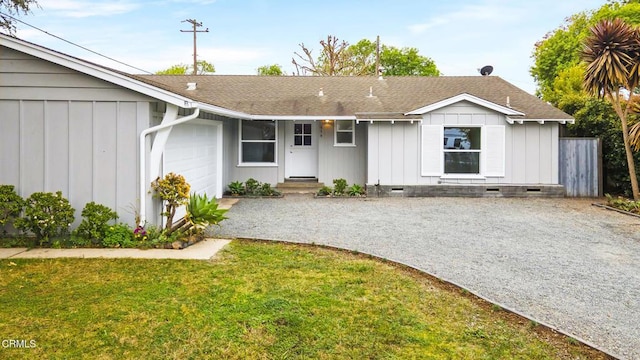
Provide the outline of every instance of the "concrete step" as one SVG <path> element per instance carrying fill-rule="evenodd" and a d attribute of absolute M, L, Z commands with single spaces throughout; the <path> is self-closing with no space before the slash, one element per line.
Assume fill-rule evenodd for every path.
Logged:
<path fill-rule="evenodd" d="M 307 194 L 316 193 L 320 188 L 324 186 L 324 183 L 321 183 L 316 180 L 299 180 L 291 181 L 287 180 L 284 182 L 278 183 L 276 187 L 277 190 L 284 194 Z"/>

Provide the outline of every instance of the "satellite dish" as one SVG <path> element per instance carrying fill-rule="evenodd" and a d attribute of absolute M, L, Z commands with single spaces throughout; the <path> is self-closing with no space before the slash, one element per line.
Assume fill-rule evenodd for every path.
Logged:
<path fill-rule="evenodd" d="M 482 76 L 487 76 L 491 74 L 493 70 L 493 67 L 489 65 L 485 66 L 478 70 Z"/>

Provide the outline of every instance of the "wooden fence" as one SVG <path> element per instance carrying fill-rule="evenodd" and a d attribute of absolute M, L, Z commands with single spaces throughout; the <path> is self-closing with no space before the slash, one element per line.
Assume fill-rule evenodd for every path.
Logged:
<path fill-rule="evenodd" d="M 601 142 L 599 138 L 560 138 L 559 147 L 559 183 L 565 186 L 567 197 L 598 197 L 603 195 L 602 160 Z"/>

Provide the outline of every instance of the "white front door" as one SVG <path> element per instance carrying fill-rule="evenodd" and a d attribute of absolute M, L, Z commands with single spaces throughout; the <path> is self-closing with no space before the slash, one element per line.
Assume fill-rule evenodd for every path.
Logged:
<path fill-rule="evenodd" d="M 285 129 L 285 178 L 316 178 L 318 174 L 318 153 L 317 134 L 320 127 L 315 121 L 287 121 Z"/>

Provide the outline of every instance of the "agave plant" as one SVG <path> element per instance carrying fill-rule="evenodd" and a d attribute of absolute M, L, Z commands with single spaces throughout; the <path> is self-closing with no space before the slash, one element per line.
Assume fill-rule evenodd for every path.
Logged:
<path fill-rule="evenodd" d="M 187 215 L 178 222 L 173 227 L 172 231 L 180 230 L 182 232 L 186 232 L 192 228 L 195 228 L 199 230 L 203 229 L 210 225 L 219 225 L 220 222 L 228 218 L 223 215 L 229 210 L 218 208 L 219 204 L 215 198 L 208 198 L 206 194 L 200 195 L 192 193 L 186 206 Z"/>
<path fill-rule="evenodd" d="M 217 225 L 223 220 L 228 219 L 223 215 L 229 210 L 217 208 L 219 205 L 214 197 L 209 199 L 206 194 L 200 195 L 192 193 L 190 197 L 190 201 L 187 205 L 187 213 L 186 218 L 192 225 L 198 228 L 203 228 L 210 225 Z"/>

